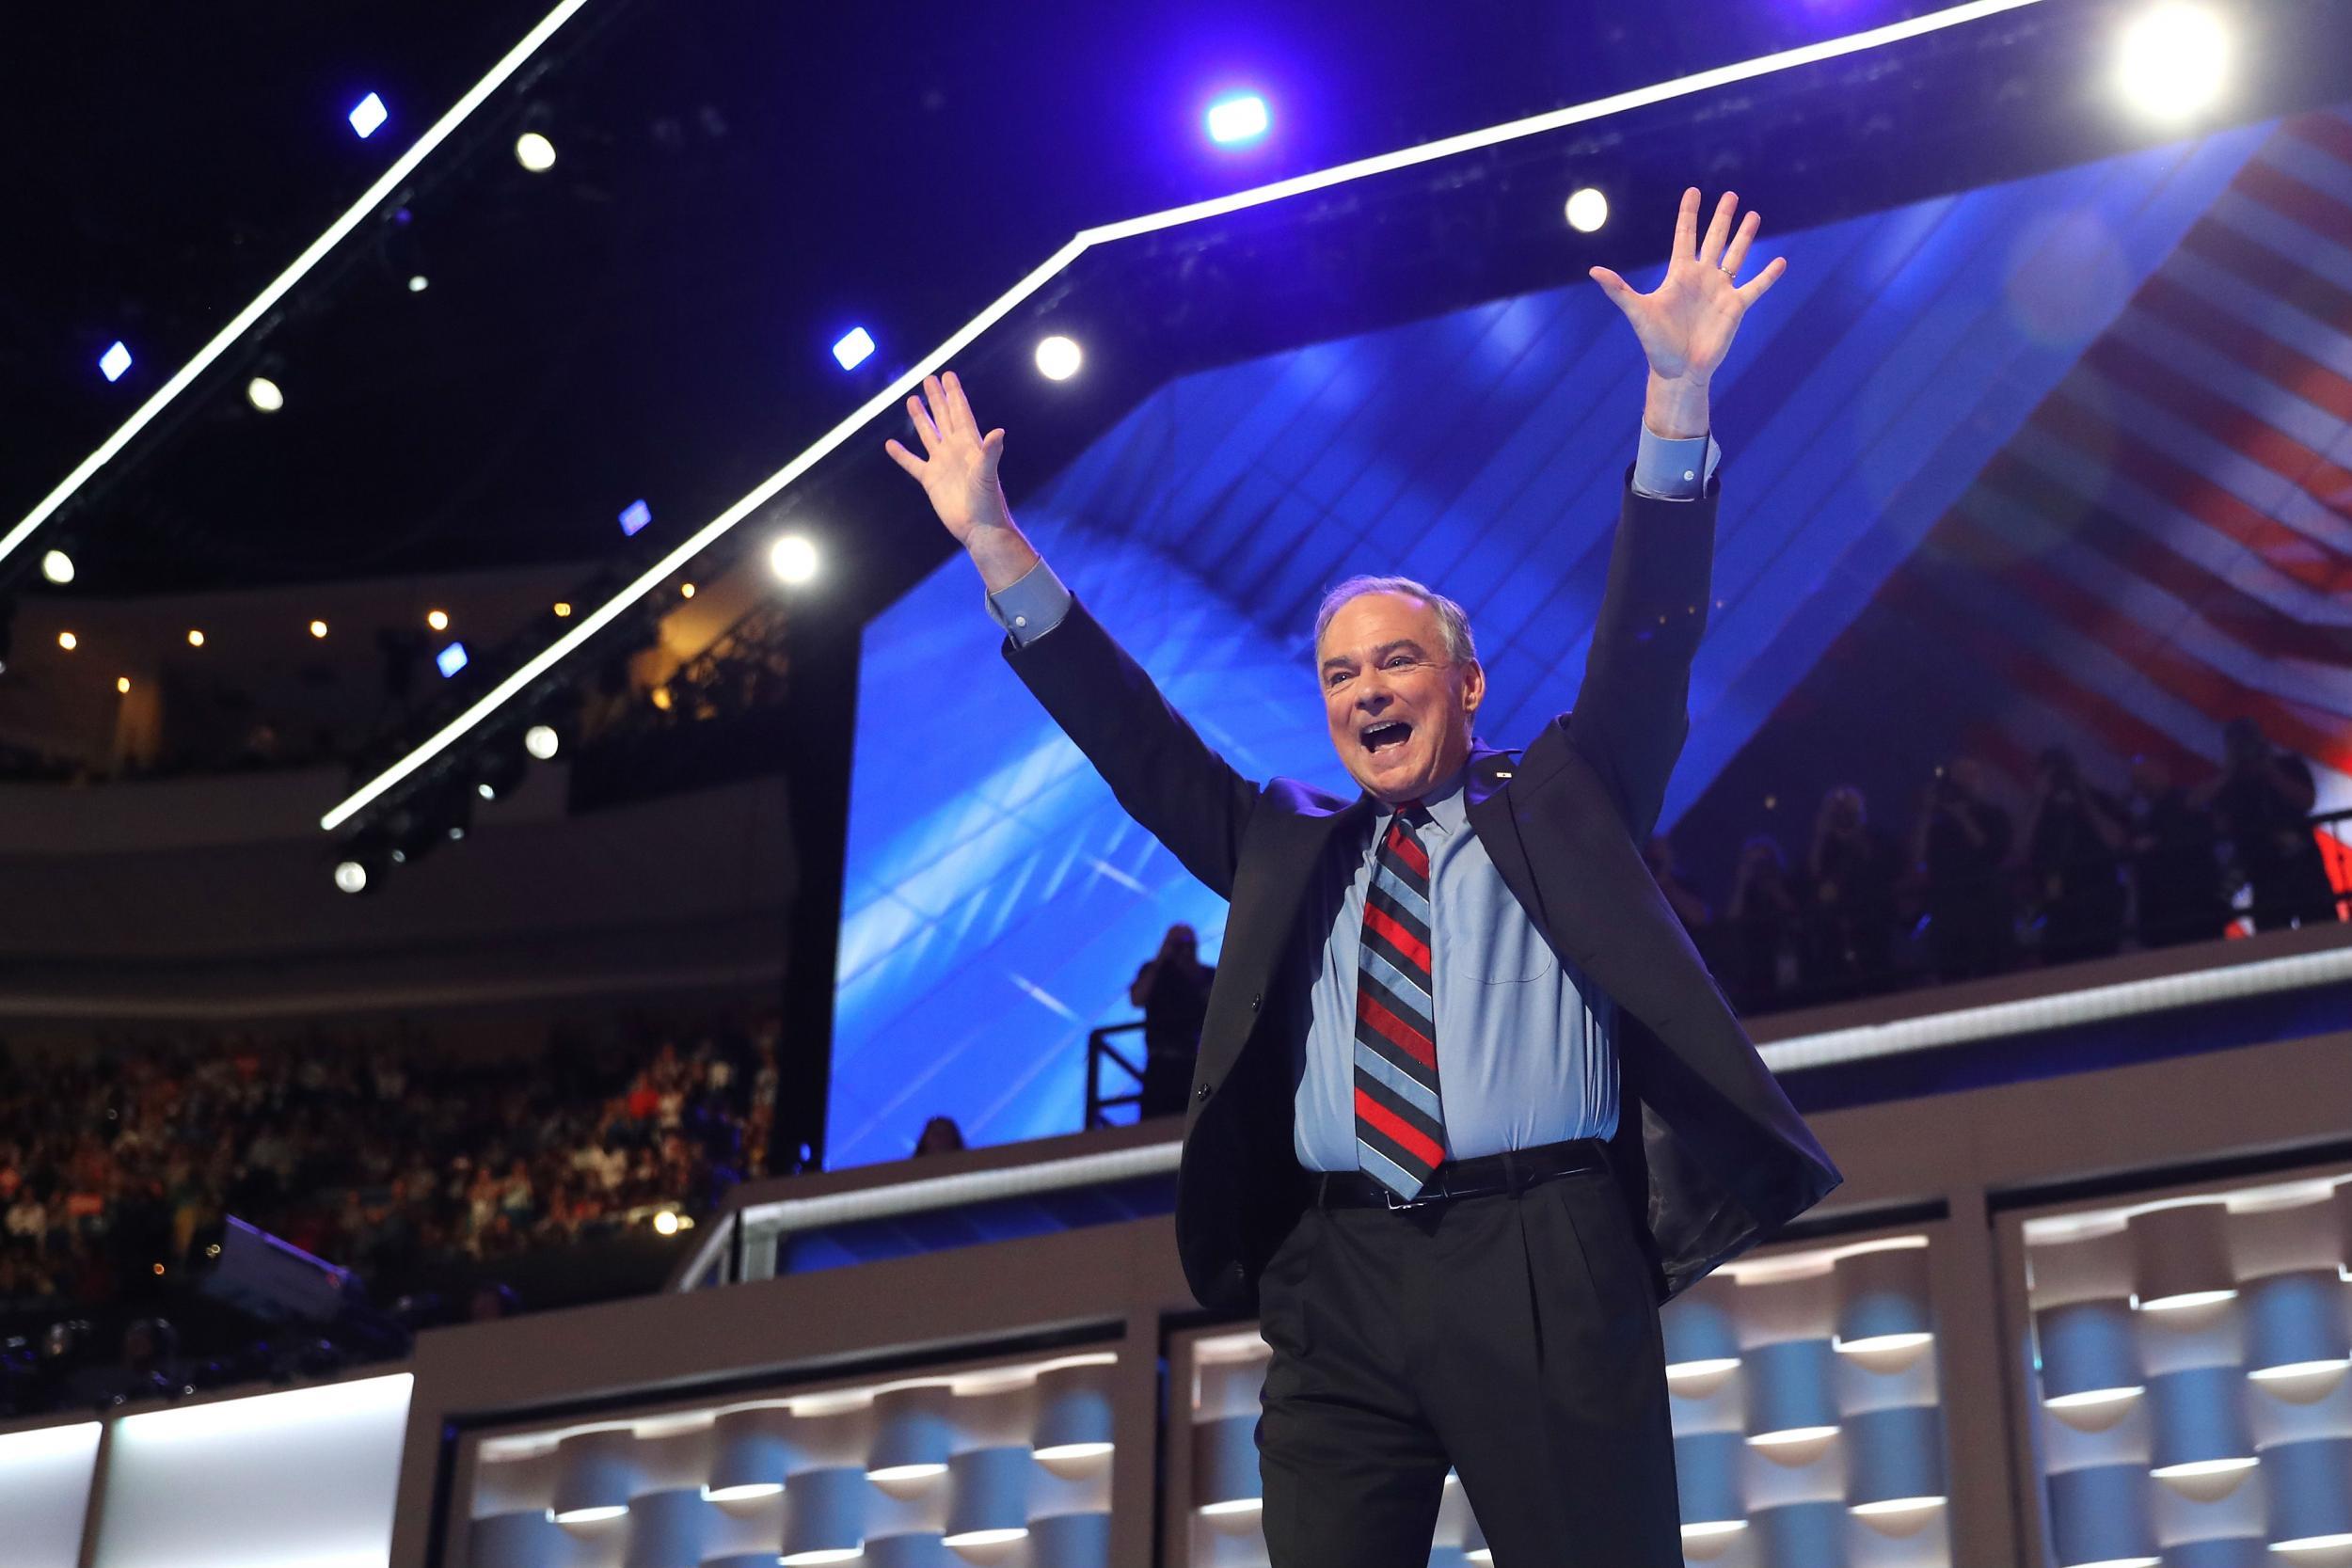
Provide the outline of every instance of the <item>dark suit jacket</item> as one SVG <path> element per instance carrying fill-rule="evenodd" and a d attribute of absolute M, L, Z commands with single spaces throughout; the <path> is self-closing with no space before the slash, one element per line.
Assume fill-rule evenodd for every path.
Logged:
<path fill-rule="evenodd" d="M 1620 1126 L 1611 1148 L 1615 1177 L 1654 1261 L 1653 1291 L 1662 1303 L 1820 1199 L 1843 1180 L 1768 1070 L 1658 889 L 1641 856 L 1687 731 L 1688 673 L 1708 612 L 1718 485 L 1693 503 L 1636 497 L 1629 483 L 1585 673 L 1574 709 L 1549 722 L 1520 755 L 1477 748 L 1466 787 L 1469 821 L 1510 890 L 1554 951 L 1619 1004 Z M 1257 1275 L 1305 1203 L 1307 1180 L 1293 1152 L 1294 1048 L 1309 1028 L 1311 984 L 1328 929 L 1311 888 L 1351 875 L 1375 802 L 1337 798 L 1297 781 L 1248 782 L 1208 747 L 1083 606 L 1074 603 L 1063 622 L 1025 647 L 1004 646 L 1012 668 L 1111 785 L 1122 807 L 1232 907 L 1197 1063 L 1179 1179 L 1176 1227 L 1186 1280 L 1206 1307 L 1254 1310 Z M 1302 672 L 1301 709 L 1313 700 L 1311 672 Z"/>

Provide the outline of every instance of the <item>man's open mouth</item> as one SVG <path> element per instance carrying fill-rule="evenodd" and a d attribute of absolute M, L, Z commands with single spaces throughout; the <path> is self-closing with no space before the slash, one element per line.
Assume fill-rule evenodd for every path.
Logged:
<path fill-rule="evenodd" d="M 1406 743 L 1412 732 L 1412 726 L 1406 721 L 1388 721 L 1375 723 L 1359 732 L 1359 739 L 1367 751 L 1375 752 Z"/>

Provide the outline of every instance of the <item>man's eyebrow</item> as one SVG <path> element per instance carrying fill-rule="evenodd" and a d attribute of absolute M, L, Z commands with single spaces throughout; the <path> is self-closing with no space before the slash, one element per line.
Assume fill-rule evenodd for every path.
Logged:
<path fill-rule="evenodd" d="M 1416 640 L 1400 638 L 1380 645 L 1373 650 L 1372 659 L 1376 662 L 1391 652 L 1406 650 L 1425 657 L 1425 653 Z M 1336 665 L 1343 666 L 1352 664 L 1356 661 L 1348 655 L 1334 655 L 1324 658 L 1321 668 L 1327 670 Z"/>

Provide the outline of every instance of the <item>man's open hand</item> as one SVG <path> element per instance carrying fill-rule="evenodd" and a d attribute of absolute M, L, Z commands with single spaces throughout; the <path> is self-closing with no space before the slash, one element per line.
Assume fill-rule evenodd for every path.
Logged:
<path fill-rule="evenodd" d="M 939 519 L 960 545 L 971 548 L 975 530 L 1011 527 L 997 471 L 1006 434 L 998 428 L 982 435 L 957 376 L 951 372 L 925 378 L 925 395 L 910 396 L 906 405 L 927 457 L 918 459 L 895 437 L 885 442 L 885 452 L 922 485 Z"/>
<path fill-rule="evenodd" d="M 1726 191 L 1703 239 L 1696 229 L 1702 193 L 1693 186 L 1683 194 L 1667 274 L 1655 293 L 1641 294 L 1612 270 L 1595 265 L 1589 273 L 1631 323 L 1657 378 L 1703 389 L 1725 357 L 1746 309 L 1772 286 L 1786 270 L 1785 258 L 1776 258 L 1746 283 L 1736 281 L 1760 221 L 1754 211 L 1733 231 L 1738 198 Z"/>

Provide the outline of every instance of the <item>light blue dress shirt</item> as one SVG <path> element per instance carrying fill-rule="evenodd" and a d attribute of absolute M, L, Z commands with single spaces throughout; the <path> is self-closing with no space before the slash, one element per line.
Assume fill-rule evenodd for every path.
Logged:
<path fill-rule="evenodd" d="M 1617 1013 L 1613 1001 L 1558 959 L 1512 895 L 1468 823 L 1459 774 L 1427 806 L 1432 823 L 1420 834 L 1431 859 L 1433 1006 L 1448 1157 L 1463 1159 L 1580 1137 L 1608 1138 L 1618 1123 Z M 1354 1115 L 1355 1002 L 1363 910 L 1378 841 L 1391 815 L 1383 808 L 1358 849 L 1356 870 L 1326 912 L 1330 930 L 1313 986 L 1308 1037 L 1295 1045 L 1295 1150 L 1303 1167 L 1318 1171 L 1359 1168 Z M 1634 490 L 1654 499 L 1696 500 L 1721 460 L 1712 436 L 1670 441 L 1643 428 L 1632 480 Z M 1042 561 L 1021 579 L 988 596 L 988 610 L 1018 645 L 1026 645 L 1057 626 L 1072 603 L 1069 591 Z"/>

